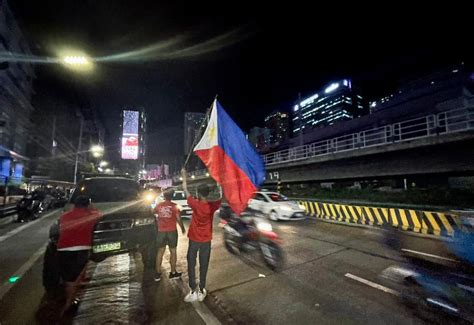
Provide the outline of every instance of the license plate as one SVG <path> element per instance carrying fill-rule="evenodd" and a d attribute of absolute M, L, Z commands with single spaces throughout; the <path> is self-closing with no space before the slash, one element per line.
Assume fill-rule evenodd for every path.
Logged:
<path fill-rule="evenodd" d="M 105 252 L 115 250 L 117 250 L 121 248 L 121 243 L 119 242 L 113 242 L 115 243 L 110 243 L 95 245 L 93 248 L 93 252 L 96 253 Z"/>

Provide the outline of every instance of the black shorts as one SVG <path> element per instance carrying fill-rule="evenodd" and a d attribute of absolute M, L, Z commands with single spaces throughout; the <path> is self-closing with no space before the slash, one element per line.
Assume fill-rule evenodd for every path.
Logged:
<path fill-rule="evenodd" d="M 82 250 L 78 251 L 58 251 L 58 257 L 59 269 L 61 277 L 64 281 L 69 282 L 74 282 L 79 276 L 84 269 L 89 259 L 89 250 Z"/>
<path fill-rule="evenodd" d="M 178 235 L 176 229 L 175 231 L 163 232 L 158 231 L 157 236 L 157 247 L 160 248 L 166 247 L 167 244 L 169 248 L 175 248 L 177 247 Z"/>

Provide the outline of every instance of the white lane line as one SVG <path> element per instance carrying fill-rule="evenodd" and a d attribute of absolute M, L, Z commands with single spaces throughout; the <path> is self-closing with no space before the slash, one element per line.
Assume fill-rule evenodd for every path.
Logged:
<path fill-rule="evenodd" d="M 6 293 L 13 287 L 22 280 L 21 279 L 21 278 L 33 265 L 43 254 L 45 250 L 46 246 L 46 245 L 38 249 L 21 267 L 12 274 L 12 276 L 15 276 L 20 277 L 19 281 L 14 282 L 12 283 L 8 282 L 3 284 L 0 288 L 0 301 L 1 301 Z"/>
<path fill-rule="evenodd" d="M 389 288 L 373 282 L 354 275 L 349 273 L 346 273 L 345 276 L 359 282 L 369 286 L 376 289 L 395 295 L 399 296 L 399 292 L 395 290 Z"/>
<path fill-rule="evenodd" d="M 419 255 L 435 258 L 448 261 L 456 262 L 456 260 L 449 258 L 444 257 L 432 254 L 421 252 L 413 250 L 407 249 L 402 248 L 401 250 L 407 252 Z"/>
<path fill-rule="evenodd" d="M 192 302 L 191 304 L 197 313 L 199 315 L 206 325 L 221 325 L 221 323 L 210 310 L 205 304 L 204 302 L 200 302 L 196 301 L 197 302 Z M 185 296 L 189 291 L 184 283 L 184 281 L 174 281 L 173 280 L 172 285 L 178 288 Z M 206 298 L 209 299 L 209 297 Z"/>
<path fill-rule="evenodd" d="M 44 218 L 46 218 L 57 212 L 58 211 L 52 211 L 37 219 L 35 220 L 27 223 L 9 232 L 4 235 L 0 236 L 0 242 L 1 242 L 22 231 L 40 221 Z"/>

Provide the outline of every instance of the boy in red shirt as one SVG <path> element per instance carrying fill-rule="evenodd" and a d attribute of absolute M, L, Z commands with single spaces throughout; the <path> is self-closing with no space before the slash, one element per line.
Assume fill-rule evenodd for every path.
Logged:
<path fill-rule="evenodd" d="M 187 175 L 186 170 L 182 169 L 183 188 L 187 197 L 188 205 L 192 208 L 193 212 L 188 233 L 189 240 L 189 244 L 187 256 L 190 292 L 184 299 L 185 302 L 192 302 L 197 300 L 202 302 L 208 293 L 205 288 L 207 272 L 209 264 L 211 248 L 213 218 L 215 211 L 220 208 L 221 200 L 213 201 L 208 201 L 207 198 L 210 192 L 209 188 L 205 183 L 197 187 L 198 196 L 198 200 L 191 196 L 187 188 Z M 196 260 L 199 252 L 200 280 L 198 290 L 195 278 L 195 272 Z"/>
<path fill-rule="evenodd" d="M 158 251 L 157 254 L 155 268 L 156 266 L 155 281 L 158 282 L 161 280 L 161 270 L 162 260 L 167 244 L 170 251 L 170 257 L 171 271 L 169 275 L 169 279 L 181 278 L 182 273 L 176 271 L 177 254 L 176 250 L 178 238 L 176 224 L 177 222 L 180 226 L 183 235 L 186 232 L 176 204 L 171 202 L 174 192 L 175 191 L 169 190 L 163 193 L 165 201 L 158 204 L 155 208 L 156 224 L 158 229 L 157 242 Z"/>

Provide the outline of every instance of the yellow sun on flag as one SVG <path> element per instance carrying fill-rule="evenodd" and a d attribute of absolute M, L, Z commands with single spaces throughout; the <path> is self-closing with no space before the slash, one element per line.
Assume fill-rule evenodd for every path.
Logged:
<path fill-rule="evenodd" d="M 210 128 L 208 136 L 210 141 L 213 141 L 215 139 L 217 130 L 215 126 L 211 126 L 211 128 Z"/>

